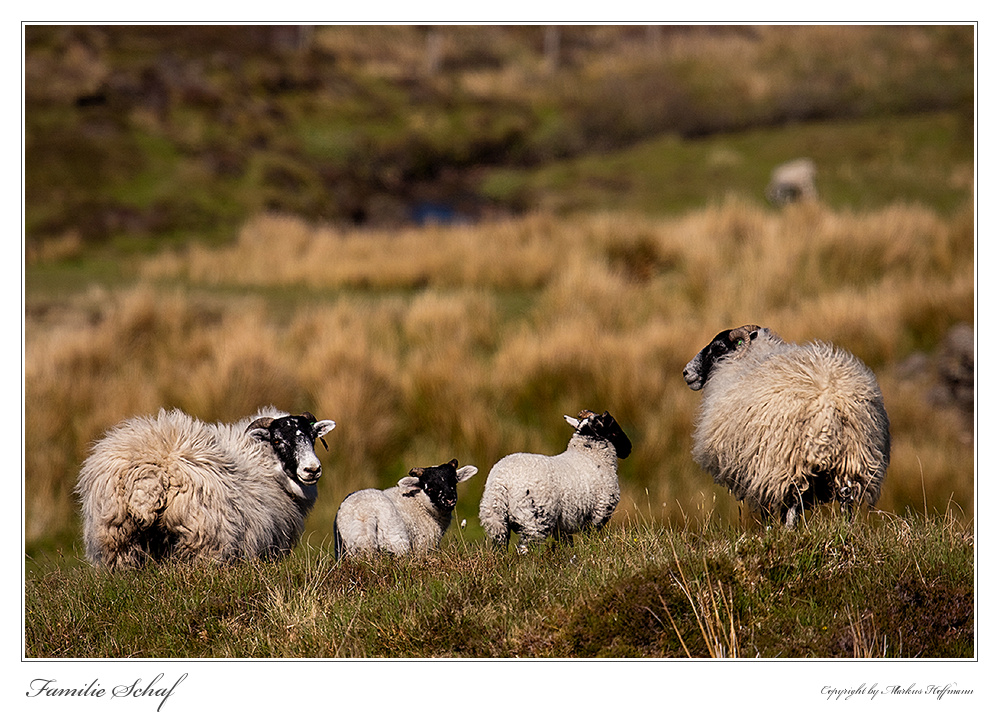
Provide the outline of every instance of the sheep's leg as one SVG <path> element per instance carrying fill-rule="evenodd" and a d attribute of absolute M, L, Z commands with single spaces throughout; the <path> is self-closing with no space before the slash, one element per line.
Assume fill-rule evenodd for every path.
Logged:
<path fill-rule="evenodd" d="M 573 546 L 573 535 L 558 529 L 557 528 L 553 534 L 554 541 L 559 544 L 569 546 Z"/>
<path fill-rule="evenodd" d="M 547 536 L 542 532 L 521 529 L 519 532 L 519 538 L 516 548 L 518 553 L 525 554 L 529 551 L 529 547 L 533 545 L 539 544 L 544 542 Z"/>
<path fill-rule="evenodd" d="M 860 488 L 860 484 L 855 484 L 848 480 L 841 482 L 837 479 L 837 495 L 844 515 L 848 523 L 853 522 L 854 502 L 861 500 Z"/>
<path fill-rule="evenodd" d="M 789 529 L 793 529 L 795 526 L 800 515 L 798 503 L 794 503 L 784 511 L 784 524 Z"/>

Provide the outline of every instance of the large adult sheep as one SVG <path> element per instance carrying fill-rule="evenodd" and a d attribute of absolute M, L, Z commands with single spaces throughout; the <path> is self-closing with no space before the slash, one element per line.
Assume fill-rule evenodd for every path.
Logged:
<path fill-rule="evenodd" d="M 519 535 L 517 552 L 526 552 L 530 544 L 541 542 L 550 537 L 570 541 L 573 534 L 589 528 L 601 529 L 610 518 L 620 498 L 617 460 L 626 458 L 631 452 L 631 442 L 614 418 L 607 411 L 599 415 L 584 409 L 576 418 L 565 416 L 566 421 L 575 429 L 565 452 L 554 456 L 526 453 L 511 454 L 498 461 L 488 475 L 480 505 L 480 521 L 487 535 L 496 546 L 507 548 L 512 531 Z"/>
<path fill-rule="evenodd" d="M 785 341 L 768 329 L 749 325 L 721 332 L 687 364 L 682 373 L 690 389 L 704 391 L 694 436 L 693 456 L 696 462 L 739 499 L 746 499 L 791 528 L 806 509 L 836 500 L 849 518 L 856 503 L 876 504 L 889 463 L 890 447 L 889 423 L 879 386 L 872 371 L 850 353 L 820 341 L 800 346 Z"/>
<path fill-rule="evenodd" d="M 399 555 L 425 552 L 438 546 L 451 521 L 453 511 L 457 502 L 457 485 L 477 473 L 477 468 L 470 465 L 459 468 L 457 460 L 453 459 L 447 463 L 434 467 L 414 468 L 393 487 L 386 490 L 370 489 L 356 491 L 345 498 L 337 512 L 334 525 L 335 555 L 337 559 L 343 556 L 386 552 Z"/>
<path fill-rule="evenodd" d="M 234 424 L 209 424 L 176 410 L 126 420 L 97 442 L 81 469 L 76 490 L 82 502 L 83 536 L 87 558 L 94 564 L 111 568 L 138 567 L 148 560 L 204 558 L 223 561 L 245 558 L 275 559 L 288 554 L 300 538 L 306 516 L 314 504 L 322 468 L 313 444 L 336 426 L 332 420 L 319 421 L 308 412 L 294 417 L 270 407 Z"/>

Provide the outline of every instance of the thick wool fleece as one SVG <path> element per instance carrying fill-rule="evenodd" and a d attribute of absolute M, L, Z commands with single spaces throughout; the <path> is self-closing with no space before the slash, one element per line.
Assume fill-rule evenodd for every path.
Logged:
<path fill-rule="evenodd" d="M 880 390 L 872 371 L 849 353 L 821 342 L 800 346 L 772 339 L 765 331 L 742 353 L 735 353 L 718 360 L 703 390 L 702 405 L 695 425 L 693 459 L 740 499 L 747 498 L 773 510 L 820 483 L 842 501 L 876 503 L 889 461 L 889 424 Z"/>
<path fill-rule="evenodd" d="M 274 558 L 290 553 L 303 531 L 304 519 L 316 500 L 316 485 L 302 485 L 288 478 L 270 445 L 254 439 L 244 432 L 252 417 L 232 425 L 207 424 L 176 410 L 160 411 L 157 417 L 136 417 L 121 424 L 99 441 L 81 469 L 76 491 L 82 501 L 83 533 L 87 557 L 94 564 L 119 567 L 139 566 L 148 557 L 172 556 L 186 559 L 202 557 L 220 560 L 255 557 Z"/>
<path fill-rule="evenodd" d="M 589 527 L 601 528 L 611 517 L 619 501 L 618 464 L 616 451 L 612 442 L 574 433 L 565 452 L 554 456 L 526 453 L 515 453 L 501 459 L 489 472 L 480 505 L 480 521 L 489 538 L 498 545 L 506 546 L 511 530 L 519 534 L 518 550 L 525 551 L 528 544 L 539 542 L 550 536 L 570 536 Z"/>

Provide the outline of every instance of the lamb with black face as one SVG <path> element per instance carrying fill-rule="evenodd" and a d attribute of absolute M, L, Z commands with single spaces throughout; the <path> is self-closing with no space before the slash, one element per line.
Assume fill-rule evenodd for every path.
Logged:
<path fill-rule="evenodd" d="M 411 496 L 421 490 L 427 495 L 435 507 L 440 511 L 450 513 L 455 508 L 457 501 L 457 487 L 458 483 L 457 470 L 457 459 L 453 459 L 449 462 L 438 466 L 424 468 L 418 467 L 410 470 L 410 476 L 418 480 L 412 487 L 412 491 L 407 494 Z"/>
<path fill-rule="evenodd" d="M 334 524 L 336 556 L 366 554 L 386 552 L 399 555 L 425 552 L 438 546 L 451 521 L 453 511 L 457 502 L 457 485 L 477 473 L 477 468 L 470 465 L 459 468 L 457 458 L 446 463 L 431 467 L 415 467 L 394 486 L 386 490 L 371 489 L 361 490 L 348 495 L 339 508 Z"/>

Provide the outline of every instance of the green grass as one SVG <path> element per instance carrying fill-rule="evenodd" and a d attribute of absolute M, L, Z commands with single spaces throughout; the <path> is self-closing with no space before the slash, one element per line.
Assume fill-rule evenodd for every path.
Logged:
<path fill-rule="evenodd" d="M 950 517 L 898 517 L 874 512 L 851 526 L 831 514 L 818 514 L 796 531 L 726 526 L 710 522 L 696 529 L 663 526 L 627 516 L 601 533 L 579 536 L 573 546 L 548 545 L 525 556 L 495 552 L 451 529 L 441 550 L 421 558 L 334 561 L 327 541 L 302 544 L 285 562 L 230 565 L 168 564 L 114 574 L 56 556 L 30 561 L 25 590 L 25 636 L 27 657 L 411 657 L 765 657 L 887 657 L 954 658 L 974 656 L 974 559 L 971 531 Z"/>
<path fill-rule="evenodd" d="M 586 155 L 529 169 L 495 169 L 482 181 L 481 192 L 501 202 L 529 208 L 541 207 L 563 212 L 590 209 L 634 210 L 649 214 L 677 213 L 734 195 L 761 200 L 772 169 L 779 164 L 802 155 L 814 159 L 818 169 L 817 184 L 821 198 L 833 208 L 873 209 L 896 201 L 921 203 L 950 214 L 964 202 L 973 183 L 972 142 L 964 115 L 951 112 L 878 119 L 826 121 L 719 134 L 700 139 L 684 139 L 677 135 L 663 135 L 620 151 Z"/>

